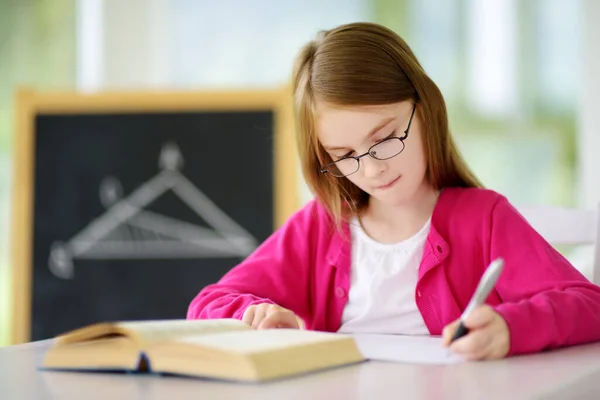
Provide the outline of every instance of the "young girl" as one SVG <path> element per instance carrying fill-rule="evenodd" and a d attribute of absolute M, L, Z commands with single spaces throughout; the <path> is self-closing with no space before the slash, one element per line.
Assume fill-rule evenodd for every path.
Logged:
<path fill-rule="evenodd" d="M 419 335 L 443 335 L 451 350 L 471 360 L 489 359 L 600 340 L 600 288 L 592 284 L 537 233 L 502 195 L 484 189 L 462 160 L 449 131 L 445 104 L 439 89 L 425 73 L 408 45 L 392 31 L 372 23 L 353 23 L 330 30 L 306 45 L 298 55 L 293 73 L 293 89 L 298 127 L 298 143 L 304 176 L 316 198 L 297 212 L 250 256 L 226 274 L 218 283 L 204 288 L 189 306 L 188 318 L 239 318 L 258 329 L 283 327 L 351 333 L 360 332 Z M 499 256 L 505 260 L 505 269 L 485 305 L 476 309 L 465 323 L 470 333 L 450 344 L 459 317 L 469 301 L 486 266 Z"/>

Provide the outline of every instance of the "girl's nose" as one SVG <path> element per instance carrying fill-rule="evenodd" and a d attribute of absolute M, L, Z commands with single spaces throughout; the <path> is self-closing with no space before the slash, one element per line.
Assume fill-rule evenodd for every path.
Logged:
<path fill-rule="evenodd" d="M 377 160 L 369 156 L 364 156 L 361 160 L 363 171 L 365 177 L 370 178 L 374 177 L 380 174 L 385 171 L 386 167 L 385 161 Z"/>

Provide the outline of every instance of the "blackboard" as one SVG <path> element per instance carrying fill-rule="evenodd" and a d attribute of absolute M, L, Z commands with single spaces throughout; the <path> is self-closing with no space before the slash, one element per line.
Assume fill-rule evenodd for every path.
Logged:
<path fill-rule="evenodd" d="M 184 318 L 189 303 L 201 288 L 214 282 L 249 254 L 281 224 L 297 206 L 294 151 L 288 100 L 285 90 L 255 92 L 62 94 L 21 92 L 18 104 L 14 238 L 16 242 L 13 279 L 14 296 L 13 343 L 45 339 L 90 323 L 113 320 L 163 319 Z"/>

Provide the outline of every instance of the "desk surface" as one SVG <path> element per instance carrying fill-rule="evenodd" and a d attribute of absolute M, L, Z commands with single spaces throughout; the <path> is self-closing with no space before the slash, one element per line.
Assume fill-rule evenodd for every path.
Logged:
<path fill-rule="evenodd" d="M 34 399 L 183 399 L 187 398 L 280 400 L 357 399 L 462 399 L 579 399 L 600 398 L 600 343 L 574 347 L 546 353 L 491 362 L 482 362 L 440 366 L 370 362 L 265 384 L 228 383 L 199 379 L 144 375 L 97 373 L 80 373 L 39 371 L 37 367 L 51 342 L 43 341 L 16 346 L 0 348 L 0 399 Z"/>

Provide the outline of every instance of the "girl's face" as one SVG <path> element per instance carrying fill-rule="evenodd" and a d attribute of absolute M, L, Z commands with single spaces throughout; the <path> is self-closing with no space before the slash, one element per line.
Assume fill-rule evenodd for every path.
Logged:
<path fill-rule="evenodd" d="M 416 111 L 411 119 L 415 104 L 412 100 L 387 105 L 373 106 L 339 107 L 323 103 L 317 104 L 318 119 L 317 126 L 319 140 L 334 162 L 350 156 L 360 156 L 367 152 L 371 154 L 360 158 L 357 171 L 346 176 L 350 181 L 371 196 L 371 201 L 375 200 L 387 205 L 398 205 L 408 202 L 428 186 L 425 176 L 427 167 L 427 163 L 422 140 L 422 125 Z M 335 172 L 348 173 L 356 170 L 356 162 L 351 159 L 335 165 L 341 165 Z M 385 140 L 394 137 L 403 138 L 409 125 L 408 136 L 402 141 L 397 139 Z M 388 159 L 380 160 L 371 156 Z"/>

